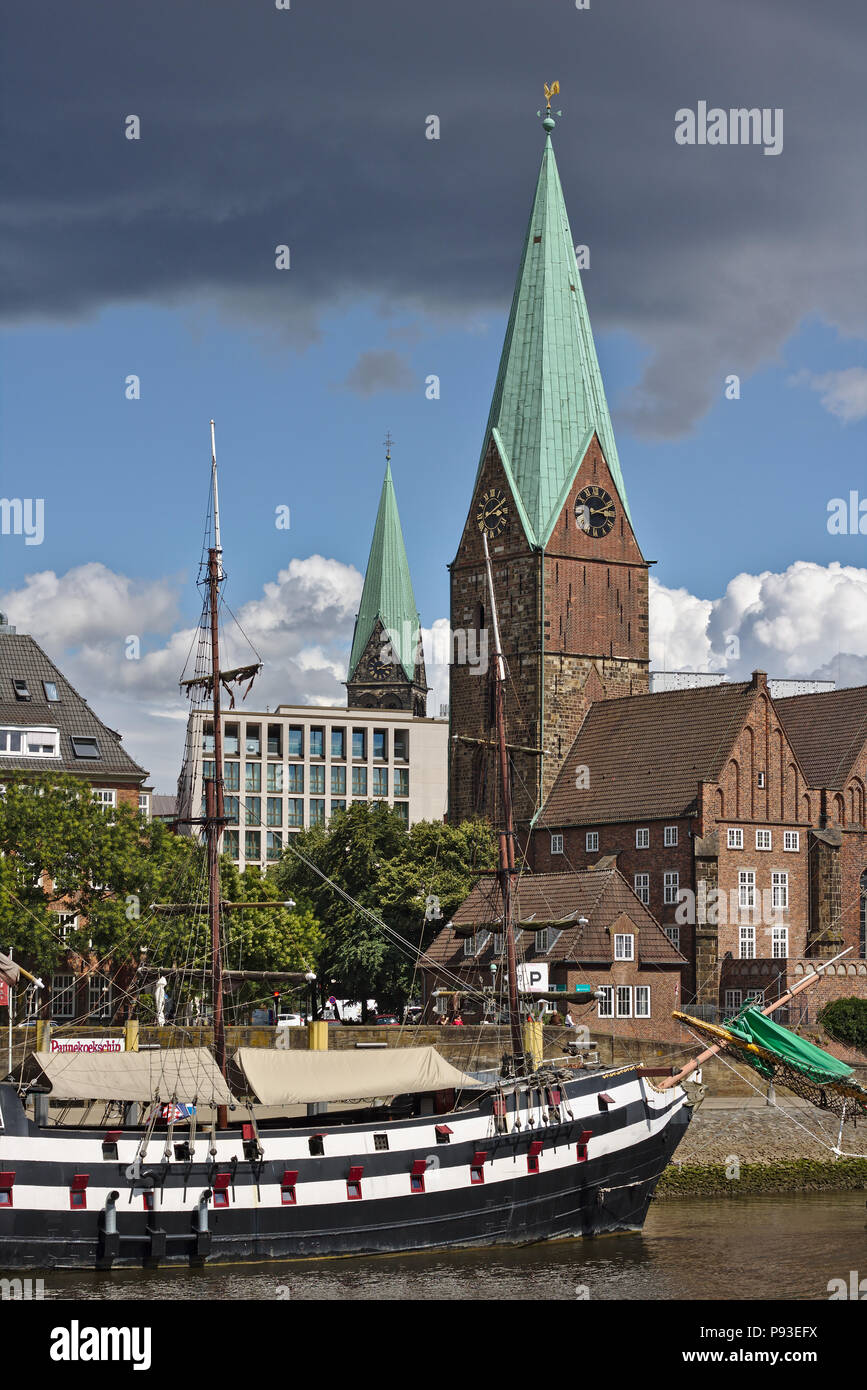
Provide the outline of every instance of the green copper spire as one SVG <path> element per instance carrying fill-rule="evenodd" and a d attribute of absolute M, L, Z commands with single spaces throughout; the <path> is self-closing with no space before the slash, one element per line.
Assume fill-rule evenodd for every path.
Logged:
<path fill-rule="evenodd" d="M 555 124 L 549 108 L 543 121 L 546 137 L 535 197 L 528 227 L 485 438 L 483 461 L 492 434 L 503 462 L 530 543 L 545 545 L 595 429 L 627 516 L 629 509 L 550 134 Z"/>
<path fill-rule="evenodd" d="M 347 680 L 351 680 L 379 619 L 387 633 L 394 651 L 408 679 L 413 681 L 420 637 L 420 621 L 415 602 L 390 467 L 390 454 L 387 454 L 386 469 L 353 639 Z"/>

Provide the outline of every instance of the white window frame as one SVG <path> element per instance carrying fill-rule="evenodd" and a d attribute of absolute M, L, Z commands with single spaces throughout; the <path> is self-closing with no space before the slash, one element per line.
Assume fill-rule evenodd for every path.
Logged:
<path fill-rule="evenodd" d="M 756 927 L 752 924 L 741 924 L 739 927 L 739 959 L 756 959 Z"/>
<path fill-rule="evenodd" d="M 649 906 L 650 900 L 650 873 L 640 873 L 634 875 L 633 884 L 635 894 L 645 906 Z"/>
<path fill-rule="evenodd" d="M 547 954 L 550 950 L 555 938 L 551 929 L 546 927 L 535 933 L 535 949 L 538 954 Z"/>
<path fill-rule="evenodd" d="M 58 935 L 61 941 L 67 942 L 70 932 L 78 932 L 79 924 L 79 916 L 75 913 L 69 913 L 57 912 L 56 914 L 58 921 Z"/>
<path fill-rule="evenodd" d="M 587 852 L 598 852 L 599 848 L 599 831 L 588 831 L 585 837 L 585 848 Z"/>
<path fill-rule="evenodd" d="M 610 985 L 603 985 L 599 987 L 600 998 L 598 1000 L 598 1018 L 614 1018 L 614 987 Z"/>
<path fill-rule="evenodd" d="M 772 927 L 772 959 L 786 959 L 788 956 L 789 938 L 789 927 L 780 925 Z"/>
<path fill-rule="evenodd" d="M 789 904 L 789 876 L 787 871 L 772 871 L 772 907 L 776 910 L 788 910 Z"/>
<path fill-rule="evenodd" d="M 635 937 L 633 933 L 615 933 L 614 948 L 614 959 L 617 961 L 634 961 L 635 957 Z"/>
<path fill-rule="evenodd" d="M 757 775 L 757 785 L 759 789 L 764 789 L 766 786 L 766 775 L 764 771 L 759 771 Z"/>
<path fill-rule="evenodd" d="M 665 905 L 675 905 L 678 903 L 679 887 L 679 871 L 664 871 L 664 894 L 663 901 Z"/>
<path fill-rule="evenodd" d="M 629 1018 L 633 1017 L 633 986 L 618 984 L 615 988 L 615 996 L 616 1018 Z"/>
<path fill-rule="evenodd" d="M 112 1011 L 112 990 L 111 983 L 102 976 L 92 974 L 87 977 L 87 1015 L 101 1019 L 110 1019 Z"/>
<path fill-rule="evenodd" d="M 650 832 L 649 827 L 636 828 L 635 837 L 635 846 L 637 850 L 650 849 Z"/>
<path fill-rule="evenodd" d="M 677 925 L 667 925 L 663 927 L 665 934 L 675 949 L 680 950 L 680 927 Z"/>
<path fill-rule="evenodd" d="M 742 850 L 744 846 L 743 828 L 737 827 L 729 827 L 727 831 L 727 848 L 730 850 Z"/>
<path fill-rule="evenodd" d="M 139 792 L 138 800 L 139 806 L 139 814 L 144 815 L 146 819 L 150 819 L 150 793 L 143 792 Z"/>
<path fill-rule="evenodd" d="M 755 830 L 755 848 L 759 851 L 771 851 L 773 846 L 772 835 L 772 830 L 765 828 Z"/>
<path fill-rule="evenodd" d="M 493 935 L 493 952 L 495 956 L 499 956 L 503 955 L 505 946 L 505 934 L 502 932 L 495 932 Z"/>
<path fill-rule="evenodd" d="M 93 788 L 92 794 L 93 800 L 105 808 L 115 809 L 117 805 L 117 793 L 116 789 L 104 788 Z"/>
<path fill-rule="evenodd" d="M 739 989 L 727 989 L 724 993 L 724 1003 L 723 1007 L 725 1016 L 730 1016 L 739 1012 L 742 1006 L 743 1000 L 743 991 Z"/>
<path fill-rule="evenodd" d="M 664 828 L 664 847 L 676 847 L 678 844 L 678 825 L 671 825 Z"/>
<path fill-rule="evenodd" d="M 564 852 L 564 838 L 562 833 L 551 833 L 551 855 L 562 855 Z"/>
<path fill-rule="evenodd" d="M 75 1013 L 75 976 L 73 971 L 57 971 L 52 974 L 51 981 L 51 1017 L 58 1019 L 66 1019 L 73 1018 Z M 63 996 L 63 1007 L 58 1007 L 58 996 Z M 58 984 L 62 980 L 68 980 L 70 984 Z"/>
<path fill-rule="evenodd" d="M 637 1018 L 651 1018 L 651 987 L 648 985 L 635 985 L 634 1006 L 634 1016 Z"/>
<path fill-rule="evenodd" d="M 784 833 L 784 842 L 783 846 L 784 852 L 799 852 L 800 844 L 800 833 L 796 830 L 786 830 Z"/>
<path fill-rule="evenodd" d="M 753 910 L 756 905 L 756 871 L 752 869 L 743 869 L 738 872 L 738 910 Z"/>
<path fill-rule="evenodd" d="M 463 957 L 473 957 L 476 953 L 476 933 L 464 938 L 463 943 Z"/>
<path fill-rule="evenodd" d="M 4 756 L 18 757 L 60 758 L 59 737 L 59 729 L 51 726 L 1 726 L 0 731 L 0 752 Z M 20 746 L 16 749 L 8 748 L 10 734 L 18 737 Z M 46 751 L 48 743 L 51 747 Z"/>

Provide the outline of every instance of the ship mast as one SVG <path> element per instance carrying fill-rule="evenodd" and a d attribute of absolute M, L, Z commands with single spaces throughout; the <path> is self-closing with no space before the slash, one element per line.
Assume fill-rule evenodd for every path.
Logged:
<path fill-rule="evenodd" d="M 212 998 L 214 1046 L 216 1061 L 222 1075 L 226 1077 L 226 1047 L 224 1026 L 221 933 L 220 844 L 225 822 L 224 811 L 223 746 L 221 714 L 219 637 L 219 585 L 223 578 L 214 423 L 213 419 L 210 423 L 211 435 L 211 464 L 214 513 L 214 545 L 208 549 L 207 579 L 210 626 L 211 670 L 213 709 L 215 777 L 204 780 L 205 808 L 204 829 L 207 847 L 209 895 L 209 919 L 212 959 Z M 218 1128 L 227 1128 L 226 1106 L 219 1106 L 217 1117 Z"/>
<path fill-rule="evenodd" d="M 523 1070 L 523 1040 L 517 982 L 517 963 L 513 919 L 513 892 L 515 874 L 515 836 L 508 752 L 506 741 L 504 707 L 505 665 L 502 651 L 487 532 L 483 526 L 482 537 L 494 643 L 494 681 L 496 732 L 502 796 L 503 822 L 499 834 L 499 860 L 498 871 L 503 909 L 503 929 L 506 943 L 509 1002 L 509 1022 L 515 1073 Z"/>

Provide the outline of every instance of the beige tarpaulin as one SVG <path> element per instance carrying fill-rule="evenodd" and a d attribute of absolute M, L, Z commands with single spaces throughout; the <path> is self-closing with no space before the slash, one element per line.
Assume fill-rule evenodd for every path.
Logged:
<path fill-rule="evenodd" d="M 49 1084 L 52 1098 L 60 1100 L 176 1101 L 209 1104 L 234 1104 L 234 1099 L 210 1052 L 204 1048 L 189 1048 L 117 1053 L 33 1052 L 24 1063 L 23 1078 L 28 1081 Z"/>
<path fill-rule="evenodd" d="M 14 987 L 18 984 L 20 973 L 19 965 L 10 957 L 0 952 L 0 980 Z"/>
<path fill-rule="evenodd" d="M 451 1065 L 431 1046 L 409 1048 L 397 1047 L 373 1051 L 338 1052 L 239 1048 L 232 1059 L 246 1079 L 249 1089 L 262 1105 L 274 1105 L 384 1098 L 399 1094 L 477 1087 L 479 1082 Z"/>

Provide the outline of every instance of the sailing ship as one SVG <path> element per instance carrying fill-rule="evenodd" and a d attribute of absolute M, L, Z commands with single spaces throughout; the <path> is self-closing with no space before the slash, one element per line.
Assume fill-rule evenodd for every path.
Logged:
<path fill-rule="evenodd" d="M 464 1073 L 429 1046 L 336 1052 L 243 1047 L 228 1057 L 223 1008 L 224 962 L 219 848 L 225 824 L 220 689 L 232 680 L 253 680 L 259 664 L 221 670 L 219 619 L 223 563 L 212 421 L 211 454 L 212 535 L 203 578 L 209 663 L 185 684 L 209 700 L 213 711 L 213 775 L 205 779 L 203 816 L 185 818 L 201 827 L 207 848 L 213 1047 L 183 1047 L 91 1055 L 36 1051 L 0 1087 L 0 1268 L 101 1268 L 374 1254 L 538 1241 L 641 1229 L 656 1185 L 686 1132 L 695 1098 L 688 1076 L 701 1060 L 660 1081 L 658 1070 L 632 1065 L 604 1068 L 567 1056 L 544 1060 L 526 1046 L 513 928 L 514 887 L 518 870 L 503 708 L 505 673 L 487 535 L 482 529 L 494 643 L 494 699 L 503 824 L 499 834 L 499 880 L 504 912 L 510 1045 L 498 1073 Z M 14 982 L 27 971 L 0 955 L 0 977 Z M 49 1102 L 65 1106 L 53 1124 Z"/>

